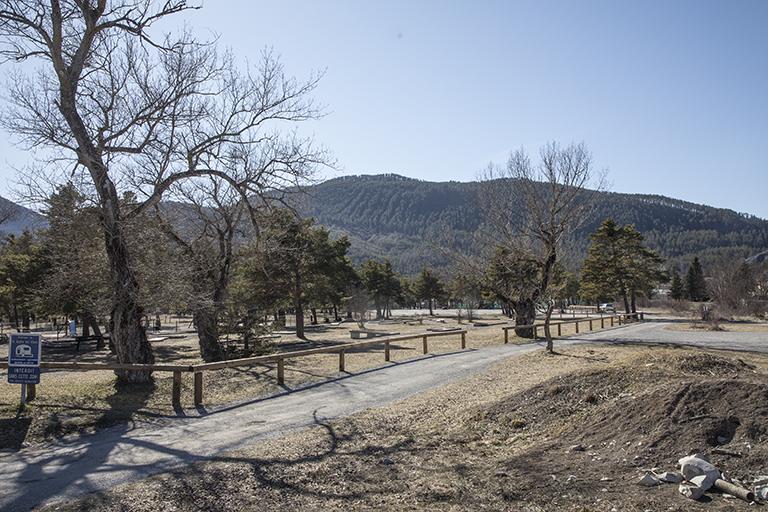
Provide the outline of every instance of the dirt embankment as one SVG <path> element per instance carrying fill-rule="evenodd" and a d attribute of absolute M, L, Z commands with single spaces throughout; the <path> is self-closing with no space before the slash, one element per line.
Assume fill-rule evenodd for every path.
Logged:
<path fill-rule="evenodd" d="M 536 441 L 504 462 L 506 477 L 515 484 L 507 494 L 508 499 L 544 500 L 549 495 L 555 505 L 562 496 L 564 506 L 575 501 L 589 501 L 590 496 L 624 496 L 638 500 L 637 507 L 641 511 L 640 499 L 661 505 L 667 499 L 670 505 L 686 505 L 673 486 L 658 490 L 632 489 L 632 482 L 643 468 L 673 470 L 678 459 L 689 454 L 722 448 L 742 456 L 712 454 L 713 461 L 727 476 L 747 482 L 768 471 L 768 378 L 754 366 L 741 360 L 704 353 L 687 353 L 672 357 L 642 356 L 620 367 L 585 371 L 554 378 L 478 412 L 464 426 L 467 432 L 474 431 L 483 439 L 510 439 L 530 433 L 547 433 L 545 437 L 535 434 Z"/>

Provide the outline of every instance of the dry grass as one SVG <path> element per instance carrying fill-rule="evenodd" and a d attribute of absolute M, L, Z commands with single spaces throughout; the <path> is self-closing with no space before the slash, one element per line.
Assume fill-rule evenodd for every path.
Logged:
<path fill-rule="evenodd" d="M 633 484 L 642 468 L 663 465 L 667 470 L 680 451 L 690 449 L 688 435 L 666 441 L 681 443 L 675 450 L 654 448 L 644 436 L 630 433 L 623 411 L 642 419 L 647 412 L 642 398 L 653 381 L 653 393 L 667 389 L 672 396 L 675 383 L 703 378 L 713 366 L 721 370 L 717 378 L 740 379 L 764 386 L 768 378 L 768 357 L 750 354 L 729 355 L 686 349 L 605 346 L 568 348 L 556 357 L 539 352 L 505 360 L 486 373 L 377 409 L 332 422 L 319 421 L 316 427 L 242 449 L 180 471 L 117 487 L 111 491 L 49 508 L 63 511 L 258 510 L 525 510 L 530 511 L 553 510 L 736 510 L 749 505 L 715 496 L 710 504 L 686 501 L 673 485 L 647 489 Z M 576 439 L 598 439 L 583 452 L 567 453 L 566 447 Z M 653 428 L 665 418 L 664 408 L 650 404 L 655 415 L 647 427 Z M 765 455 L 765 440 L 750 442 L 755 453 Z M 731 475 L 739 476 L 739 462 L 715 460 L 719 464 L 733 464 Z M 693 430 L 697 423 L 682 421 L 678 424 Z M 616 442 L 633 435 L 642 442 Z M 766 460 L 744 457 L 752 465 Z M 756 474 L 768 467 L 751 467 Z M 601 424 L 608 417 L 613 423 Z"/>

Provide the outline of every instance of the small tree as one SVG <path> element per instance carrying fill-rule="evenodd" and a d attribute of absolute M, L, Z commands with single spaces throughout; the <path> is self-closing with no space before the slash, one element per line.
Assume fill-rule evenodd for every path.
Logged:
<path fill-rule="evenodd" d="M 359 273 L 362 281 L 369 294 L 373 299 L 377 313 L 377 319 L 390 316 L 390 307 L 392 303 L 401 293 L 401 285 L 399 277 L 396 275 L 389 260 L 384 260 L 382 263 L 374 260 L 367 260 L 361 267 Z"/>
<path fill-rule="evenodd" d="M 46 272 L 47 262 L 43 256 L 42 247 L 38 240 L 29 232 L 24 232 L 19 236 L 9 235 L 0 249 L 0 301 L 7 315 L 17 329 L 29 328 L 31 317 L 35 309 L 36 298 L 35 293 Z"/>
<path fill-rule="evenodd" d="M 695 302 L 704 301 L 708 298 L 707 286 L 702 267 L 698 257 L 695 256 L 689 267 L 685 280 L 685 294 L 688 299 Z"/>
<path fill-rule="evenodd" d="M 474 320 L 475 310 L 479 307 L 482 295 L 482 279 L 469 273 L 457 271 L 450 285 L 450 294 L 458 309 L 463 309 L 466 313 L 466 317 L 469 322 Z"/>
<path fill-rule="evenodd" d="M 427 301 L 430 316 L 434 316 L 434 302 L 444 296 L 445 290 L 439 278 L 425 267 L 423 267 L 421 272 L 415 283 L 415 293 L 417 298 L 423 301 Z"/>
<path fill-rule="evenodd" d="M 296 320 L 296 335 L 302 339 L 305 334 L 305 324 L 304 317 L 305 309 L 314 302 L 340 303 L 343 296 L 344 282 L 352 279 L 354 273 L 347 257 L 349 241 L 345 236 L 334 240 L 327 229 L 313 226 L 314 220 L 297 218 L 292 212 L 285 210 L 276 210 L 270 214 L 269 220 L 264 222 L 265 228 L 260 232 L 259 242 L 263 256 L 260 261 L 262 268 L 255 270 L 252 274 L 260 273 L 266 285 L 283 290 L 293 306 Z"/>
<path fill-rule="evenodd" d="M 658 283 L 667 279 L 662 267 L 662 260 L 655 252 L 643 246 L 643 236 L 631 225 L 619 226 L 611 219 L 606 219 L 590 237 L 591 241 L 587 256 L 582 267 L 581 290 L 585 296 L 595 300 L 606 299 L 618 296 L 622 298 L 626 313 L 636 312 L 636 295 L 641 294 L 647 296 Z"/>
<path fill-rule="evenodd" d="M 674 269 L 672 273 L 671 283 L 670 288 L 670 297 L 674 300 L 678 301 L 685 298 L 685 286 L 683 282 L 677 269 Z"/>

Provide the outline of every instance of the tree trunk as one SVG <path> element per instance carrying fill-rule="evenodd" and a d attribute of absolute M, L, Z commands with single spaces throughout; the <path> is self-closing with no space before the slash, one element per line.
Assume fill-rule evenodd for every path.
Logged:
<path fill-rule="evenodd" d="M 12 322 L 15 329 L 19 332 L 21 331 L 21 328 L 19 320 L 18 307 L 16 303 L 14 301 L 13 308 L 13 320 Z"/>
<path fill-rule="evenodd" d="M 536 320 L 536 311 L 535 302 L 531 299 L 525 299 L 514 304 L 515 320 L 515 326 L 529 326 L 534 324 Z M 525 338 L 534 338 L 534 331 L 532 327 L 516 327 L 515 330 L 516 335 Z"/>
<path fill-rule="evenodd" d="M 296 332 L 296 336 L 299 338 L 305 338 L 304 323 L 304 315 L 302 299 L 302 286 L 300 273 L 299 275 L 298 271 L 295 275 L 294 301 Z"/>
<path fill-rule="evenodd" d="M 193 320 L 198 337 L 201 356 L 205 362 L 221 361 L 226 357 L 219 341 L 218 323 L 216 314 L 211 309 L 201 308 L 193 312 Z"/>
<path fill-rule="evenodd" d="M 311 313 L 311 321 L 312 325 L 316 325 L 318 324 L 318 320 L 317 309 L 313 307 L 310 311 Z"/>
<path fill-rule="evenodd" d="M 433 303 L 432 299 L 428 299 L 429 308 L 429 312 L 430 316 L 434 316 L 433 309 Z"/>
<path fill-rule="evenodd" d="M 554 302 L 551 302 L 548 306 L 545 317 L 544 330 L 546 341 L 546 350 L 550 353 L 554 353 L 553 346 L 553 339 L 551 334 L 550 323 L 551 317 L 554 307 Z"/>
<path fill-rule="evenodd" d="M 625 288 L 622 292 L 622 297 L 625 309 L 625 313 L 629 314 L 631 312 L 628 297 L 628 295 Z"/>
<path fill-rule="evenodd" d="M 97 338 L 96 350 L 104 350 L 104 342 L 102 334 L 97 320 L 93 314 L 89 311 L 85 311 L 82 316 L 83 316 L 84 331 L 86 327 L 90 327 L 90 329 Z"/>
<path fill-rule="evenodd" d="M 637 310 L 636 306 L 637 300 L 637 295 L 635 290 L 633 289 L 631 293 L 631 312 L 636 314 Z"/>
<path fill-rule="evenodd" d="M 121 364 L 154 364 L 154 359 L 151 348 L 141 324 L 143 312 L 139 302 L 139 286 L 133 268 L 127 245 L 117 190 L 109 175 L 109 170 L 93 141 L 77 108 L 76 92 L 77 82 L 70 80 L 71 76 L 60 64 L 55 63 L 60 84 L 59 110 L 69 126 L 77 146 L 78 162 L 87 168 L 99 197 L 100 212 L 110 270 L 112 295 L 111 322 L 111 341 L 114 345 L 117 361 Z M 125 383 L 151 383 L 151 371 L 138 371 L 116 370 L 118 381 Z"/>

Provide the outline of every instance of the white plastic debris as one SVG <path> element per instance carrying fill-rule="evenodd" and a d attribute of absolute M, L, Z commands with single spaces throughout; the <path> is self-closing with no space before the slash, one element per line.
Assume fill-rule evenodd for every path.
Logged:
<path fill-rule="evenodd" d="M 756 499 L 760 501 L 768 502 L 768 485 L 761 485 L 755 487 L 754 492 Z"/>
<path fill-rule="evenodd" d="M 649 487 L 661 485 L 661 482 L 658 477 L 648 470 L 639 480 L 638 483 L 639 485 Z"/>
<path fill-rule="evenodd" d="M 683 481 L 683 475 L 677 472 L 671 471 L 667 471 L 665 472 L 655 473 L 658 479 L 666 483 L 679 483 Z"/>
<path fill-rule="evenodd" d="M 679 486 L 679 492 L 684 496 L 688 498 L 693 500 L 697 500 L 701 498 L 705 491 L 698 486 L 686 483 L 681 483 Z"/>
<path fill-rule="evenodd" d="M 690 483 L 695 485 L 702 489 L 702 491 L 706 491 L 710 489 L 714 484 L 715 479 L 711 479 L 710 475 L 704 474 L 705 475 L 700 475 L 693 477 L 689 479 Z"/>
<path fill-rule="evenodd" d="M 710 488 L 721 475 L 720 471 L 702 456 L 697 454 L 679 459 L 679 463 L 683 477 L 687 480 L 692 482 L 694 477 L 703 476 L 706 478 L 700 480 L 699 486 L 706 490 Z"/>

